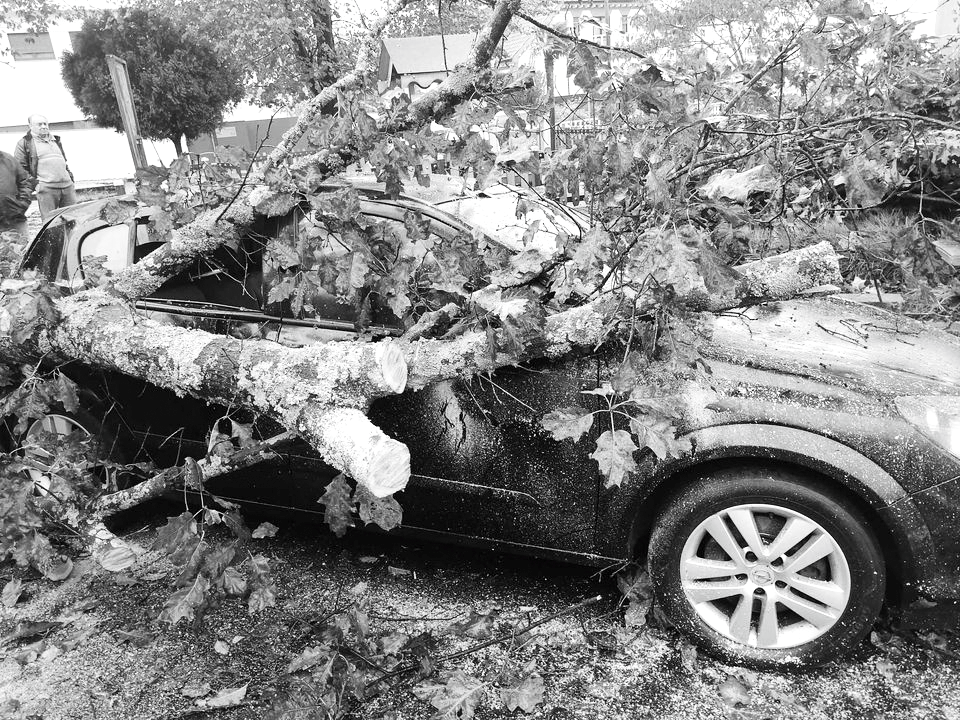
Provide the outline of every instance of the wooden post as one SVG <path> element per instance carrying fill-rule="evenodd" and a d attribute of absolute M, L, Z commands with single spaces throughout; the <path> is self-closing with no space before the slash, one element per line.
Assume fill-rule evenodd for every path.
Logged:
<path fill-rule="evenodd" d="M 118 103 L 125 133 L 136 171 L 142 170 L 148 166 L 140 134 L 138 122 L 127 70 L 126 62 L 117 56 L 108 54 L 106 57 L 113 86 Z"/>

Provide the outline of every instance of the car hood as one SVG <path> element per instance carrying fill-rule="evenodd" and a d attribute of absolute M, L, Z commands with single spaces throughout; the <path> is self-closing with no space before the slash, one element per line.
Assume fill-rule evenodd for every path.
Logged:
<path fill-rule="evenodd" d="M 707 357 L 737 365 L 798 376 L 872 396 L 893 397 L 908 395 L 960 395 L 960 339 L 944 332 L 925 328 L 919 323 L 883 310 L 836 298 L 821 298 L 768 303 L 714 317 L 710 322 L 712 336 L 704 353 Z"/>

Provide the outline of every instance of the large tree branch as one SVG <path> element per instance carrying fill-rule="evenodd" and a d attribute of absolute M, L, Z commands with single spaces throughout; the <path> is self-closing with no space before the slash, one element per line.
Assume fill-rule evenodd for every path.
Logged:
<path fill-rule="evenodd" d="M 297 144 L 325 107 L 336 100 L 340 93 L 361 87 L 378 68 L 380 39 L 395 14 L 415 0 L 395 0 L 388 8 L 384 15 L 374 23 L 361 42 L 354 68 L 351 72 L 337 80 L 334 84 L 324 89 L 315 97 L 311 99 L 300 109 L 296 123 L 285 133 L 280 142 L 268 158 L 263 171 L 265 175 L 274 167 L 286 160 Z"/>
<path fill-rule="evenodd" d="M 273 449 L 297 437 L 294 433 L 286 431 L 238 452 L 225 458 L 219 456 L 215 456 L 197 461 L 190 459 L 182 466 L 168 468 L 150 478 L 127 489 L 101 496 L 94 501 L 92 510 L 96 517 L 102 519 L 135 507 L 147 501 L 161 497 L 181 482 L 193 490 L 199 490 L 204 482 L 229 472 L 253 465 L 274 456 Z"/>

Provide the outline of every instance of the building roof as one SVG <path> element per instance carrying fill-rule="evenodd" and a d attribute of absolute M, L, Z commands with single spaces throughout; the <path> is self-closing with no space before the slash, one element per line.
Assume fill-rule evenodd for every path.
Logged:
<path fill-rule="evenodd" d="M 456 65 L 466 60 L 474 38 L 473 33 L 397 38 L 387 38 L 382 41 L 385 50 L 394 69 L 401 75 L 438 72 L 448 69 L 452 70 Z M 381 77 L 382 81 L 389 79 L 389 73 L 387 77 Z"/>

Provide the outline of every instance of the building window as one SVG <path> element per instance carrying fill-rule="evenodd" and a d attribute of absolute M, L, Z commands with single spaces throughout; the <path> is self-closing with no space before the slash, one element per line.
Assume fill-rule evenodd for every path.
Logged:
<path fill-rule="evenodd" d="M 49 33 L 9 33 L 8 38 L 14 59 L 21 60 L 54 59 L 55 56 Z"/>

